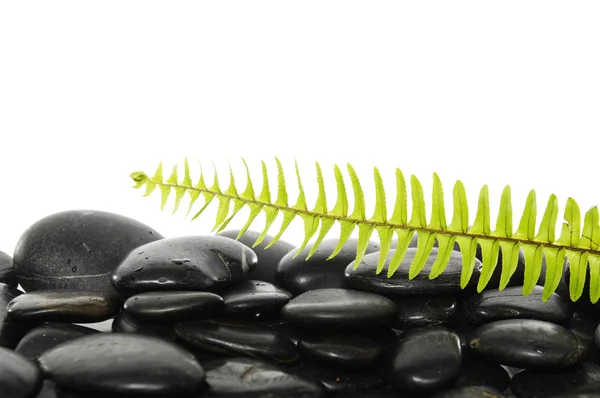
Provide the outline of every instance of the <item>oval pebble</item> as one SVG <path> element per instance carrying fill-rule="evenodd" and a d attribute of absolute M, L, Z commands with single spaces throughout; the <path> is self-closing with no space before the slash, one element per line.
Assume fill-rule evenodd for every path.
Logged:
<path fill-rule="evenodd" d="M 56 382 L 57 386 L 68 391 L 93 394 L 114 394 L 129 395 L 141 394 L 173 396 L 199 394 L 205 387 L 204 381 L 205 375 L 202 367 L 191 354 L 173 343 L 147 336 L 117 333 L 99 333 L 66 342 L 46 352 L 38 360 L 45 374 Z"/>
<path fill-rule="evenodd" d="M 390 299 L 374 293 L 339 288 L 311 290 L 301 294 L 293 299 L 283 307 L 282 314 L 285 319 L 295 324 L 307 327 L 336 328 L 347 327 L 365 328 L 385 324 L 391 320 L 396 311 L 396 306 Z"/>
<path fill-rule="evenodd" d="M 473 331 L 468 343 L 470 351 L 484 360 L 513 367 L 533 369 L 557 369 L 569 367 L 581 361 L 585 353 L 585 347 L 577 337 L 569 330 L 559 325 L 543 321 L 523 319 L 512 319 L 492 322 L 479 327 Z"/>
<path fill-rule="evenodd" d="M 0 347 L 0 397 L 7 398 L 30 398 L 35 397 L 42 384 L 42 374 L 36 364 L 22 355 L 6 348 Z"/>
<path fill-rule="evenodd" d="M 129 297 L 125 302 L 123 306 L 124 311 L 141 321 L 170 322 L 197 320 L 219 314 L 223 308 L 223 301 L 222 297 L 216 294 L 208 292 L 178 291 L 167 291 L 165 292 L 150 292 L 142 293 Z"/>
<path fill-rule="evenodd" d="M 284 290 L 270 283 L 256 280 L 245 280 L 225 290 L 221 295 L 224 301 L 224 312 L 229 316 L 236 318 L 255 318 L 259 313 L 262 317 L 279 314 L 283 306 L 288 303 L 293 296 L 290 292 Z"/>

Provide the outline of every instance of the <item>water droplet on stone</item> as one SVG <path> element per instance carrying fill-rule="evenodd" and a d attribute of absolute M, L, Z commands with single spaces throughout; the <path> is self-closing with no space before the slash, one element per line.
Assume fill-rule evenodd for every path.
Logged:
<path fill-rule="evenodd" d="M 77 266 L 73 266 L 75 267 L 72 267 L 72 271 L 74 274 L 77 270 Z"/>
<path fill-rule="evenodd" d="M 174 264 L 179 265 L 181 265 L 188 262 L 191 262 L 191 259 L 187 258 L 184 258 L 180 259 L 173 259 L 171 260 Z"/>
<path fill-rule="evenodd" d="M 162 277 L 158 279 L 158 282 L 161 283 L 167 283 L 168 281 L 169 280 L 165 277 Z"/>
<path fill-rule="evenodd" d="M 133 271 L 135 272 L 139 272 L 143 270 L 143 267 L 141 266 L 137 268 Z"/>

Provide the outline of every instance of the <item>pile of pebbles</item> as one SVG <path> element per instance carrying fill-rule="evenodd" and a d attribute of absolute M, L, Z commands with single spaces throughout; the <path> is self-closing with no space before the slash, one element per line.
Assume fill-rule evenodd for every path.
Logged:
<path fill-rule="evenodd" d="M 569 300 L 564 281 L 548 302 L 541 302 L 543 288 L 538 285 L 528 297 L 522 296 L 523 257 L 509 288 L 498 292 L 499 266 L 486 290 L 478 294 L 475 289 L 482 265 L 477 259 L 471 284 L 463 291 L 459 286 L 462 263 L 460 252 L 455 250 L 444 273 L 434 281 L 427 277 L 438 251 L 433 249 L 423 273 L 409 281 L 408 266 L 415 254 L 416 240 L 412 242 L 400 270 L 391 278 L 376 273 L 380 247 L 372 241 L 360 266 L 355 270 L 356 240 L 350 240 L 335 258 L 325 261 L 337 245 L 337 239 L 326 239 L 309 260 L 305 259 L 311 246 L 295 258 L 296 246 L 282 240 L 265 250 L 272 237 L 251 248 L 259 233 L 251 230 L 236 242 L 237 230 L 211 235 L 164 238 L 158 231 L 132 219 L 108 212 L 79 210 L 53 214 L 37 222 L 24 232 L 11 256 L 0 252 L 0 398 L 103 397 L 254 397 L 277 398 L 344 397 L 591 397 L 600 395 L 600 311 L 585 296 L 575 304 Z"/>

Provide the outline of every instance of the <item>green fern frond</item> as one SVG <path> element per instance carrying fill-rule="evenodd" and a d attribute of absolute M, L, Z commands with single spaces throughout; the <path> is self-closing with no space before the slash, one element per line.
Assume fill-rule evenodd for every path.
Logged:
<path fill-rule="evenodd" d="M 428 224 L 423 188 L 415 175 L 410 177 L 412 208 L 409 219 L 406 182 L 401 169 L 396 169 L 396 196 L 392 215 L 388 218 L 384 185 L 380 172 L 374 167 L 375 204 L 372 217 L 368 218 L 362 185 L 353 167 L 348 163 L 347 168 L 354 199 L 353 208 L 350 214 L 345 178 L 338 166 L 334 166 L 337 197 L 333 209 L 328 209 L 323 173 L 319 163 L 315 163 L 318 192 L 315 206 L 309 210 L 297 161 L 295 167 L 299 193 L 295 205 L 289 206 L 288 193 L 283 167 L 277 157 L 277 199 L 272 201 L 267 165 L 262 161 L 262 189 L 257 197 L 246 161 L 242 158 L 246 171 L 246 187 L 242 194 L 238 192 L 231 164 L 228 188 L 221 190 L 215 166 L 212 186 L 207 186 L 201 164 L 198 182 L 192 185 L 187 157 L 184 163 L 184 177 L 179 183 L 176 165 L 167 181 L 163 181 L 163 165 L 161 161 L 152 178 L 142 171 L 130 174 L 136 189 L 146 186 L 143 196 L 149 196 L 158 186 L 161 193 L 161 209 L 164 209 L 171 192 L 175 191 L 174 215 L 187 191 L 190 198 L 187 216 L 200 196 L 205 202 L 192 219 L 197 218 L 216 197 L 218 206 L 214 230 L 221 231 L 246 205 L 250 211 L 249 218 L 239 233 L 238 238 L 248 229 L 261 212 L 265 212 L 266 226 L 253 246 L 257 245 L 264 239 L 280 212 L 283 218 L 281 227 L 267 247 L 278 241 L 294 219 L 300 217 L 304 224 L 304 239 L 294 256 L 298 256 L 316 234 L 316 239 L 306 258 L 311 257 L 336 222 L 340 227 L 339 242 L 329 258 L 336 256 L 349 239 L 354 230 L 358 227 L 358 242 L 355 267 L 359 266 L 375 230 L 379 238 L 381 251 L 377 268 L 378 275 L 383 271 L 394 233 L 397 238 L 397 246 L 388 268 L 387 276 L 391 277 L 401 264 L 413 234 L 417 233 L 419 239 L 416 252 L 409 269 L 410 280 L 422 271 L 437 239 L 438 254 L 429 274 L 429 279 L 435 279 L 442 273 L 447 265 L 455 243 L 459 245 L 463 260 L 460 287 L 466 287 L 473 274 L 477 245 L 482 249 L 482 271 L 477 287 L 479 292 L 485 288 L 493 274 L 501 251 L 502 256 L 500 290 L 506 287 L 517 267 L 519 250 L 523 250 L 525 258 L 525 280 L 522 294 L 529 295 L 540 277 L 543 258 L 546 262 L 546 270 L 543 300 L 547 300 L 556 289 L 562 276 L 564 260 L 568 258 L 571 274 L 569 290 L 573 302 L 582 296 L 588 268 L 590 275 L 590 299 L 596 303 L 600 297 L 600 230 L 598 209 L 594 206 L 585 213 L 582 226 L 579 207 L 572 197 L 567 200 L 560 235 L 555 237 L 559 202 L 554 194 L 549 198 L 536 234 L 537 205 L 535 191 L 530 190 L 517 230 L 513 232 L 511 194 L 510 187 L 506 186 L 502 193 L 495 229 L 491 230 L 488 186 L 483 186 L 480 190 L 475 219 L 469 228 L 469 213 L 465 188 L 460 180 L 455 183 L 453 191 L 453 218 L 447 225 L 442 182 L 434 172 L 433 179 L 431 217 Z"/>

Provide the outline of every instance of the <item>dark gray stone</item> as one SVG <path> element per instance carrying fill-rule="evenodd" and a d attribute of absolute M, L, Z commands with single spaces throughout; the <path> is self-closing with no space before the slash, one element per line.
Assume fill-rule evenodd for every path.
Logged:
<path fill-rule="evenodd" d="M 465 316 L 474 324 L 479 325 L 488 322 L 505 319 L 534 319 L 556 323 L 562 325 L 567 325 L 573 314 L 573 305 L 555 292 L 545 303 L 542 299 L 544 289 L 540 286 L 535 286 L 533 291 L 527 296 L 523 296 L 522 286 L 507 287 L 502 291 L 485 291 L 469 298 L 464 305 Z"/>
<path fill-rule="evenodd" d="M 15 298 L 8 304 L 7 309 L 9 318 L 19 321 L 32 323 L 51 322 L 86 323 L 102 322 L 115 316 L 120 310 L 122 303 L 116 296 L 96 291 L 70 290 L 54 290 L 50 291 L 38 291 L 23 294 Z"/>
<path fill-rule="evenodd" d="M 166 292 L 151 292 L 141 293 L 128 298 L 125 302 L 123 307 L 125 312 L 133 316 L 141 321 L 158 322 L 173 322 L 197 320 L 214 316 L 222 312 L 224 303 L 222 297 L 216 294 L 208 292 L 178 291 L 168 291 Z"/>
<path fill-rule="evenodd" d="M 259 314 L 263 317 L 273 315 L 278 315 L 281 311 L 282 307 L 290 301 L 292 294 L 270 283 L 256 280 L 247 280 L 239 283 L 226 289 L 221 295 L 224 301 L 224 310 L 227 315 L 234 318 L 254 318 Z"/>
<path fill-rule="evenodd" d="M 203 390 L 205 375 L 202 367 L 189 352 L 172 343 L 155 338 L 145 336 L 116 333 L 98 333 L 64 343 L 46 352 L 38 360 L 45 374 L 55 382 L 59 388 L 79 393 L 102 394 L 118 394 L 132 396 L 139 394 L 171 396 L 199 394 Z"/>
<path fill-rule="evenodd" d="M 62 343 L 98 332 L 96 330 L 77 325 L 65 323 L 55 323 L 53 324 L 45 324 L 35 328 L 28 332 L 19 343 L 15 349 L 15 351 L 32 360 L 36 361 L 46 351 Z"/>
<path fill-rule="evenodd" d="M 94 290 L 109 294 L 118 295 L 111 284 L 109 276 L 112 271 L 129 252 L 139 246 L 163 238 L 158 232 L 144 224 L 130 218 L 107 212 L 91 210 L 73 210 L 58 213 L 48 216 L 36 222 L 23 233 L 16 245 L 13 258 L 17 280 L 26 291 L 66 289 Z"/>
<path fill-rule="evenodd" d="M 259 280 L 275 284 L 275 277 L 279 262 L 284 256 L 296 247 L 292 244 L 280 239 L 265 251 L 266 246 L 273 240 L 273 236 L 267 234 L 263 241 L 255 247 L 251 247 L 260 235 L 258 231 L 246 231 L 238 241 L 251 248 L 256 254 L 258 259 L 256 268 L 249 272 L 248 279 Z M 220 232 L 216 235 L 235 239 L 241 230 L 229 230 Z"/>
<path fill-rule="evenodd" d="M 243 356 L 263 359 L 282 364 L 295 363 L 299 358 L 297 347 L 292 341 L 280 334 L 274 332 L 266 326 L 243 321 L 219 320 L 178 323 L 175 327 L 175 332 L 178 338 L 186 344 L 208 352 L 214 354 L 229 356 Z"/>
<path fill-rule="evenodd" d="M 115 317 L 111 325 L 111 331 L 119 333 L 131 333 L 160 338 L 166 340 L 175 340 L 174 328 L 174 324 L 170 322 L 160 321 L 142 321 L 125 311 L 123 311 Z"/>
<path fill-rule="evenodd" d="M 242 280 L 257 264 L 256 254 L 249 248 L 241 243 L 225 237 L 207 236 L 187 236 L 164 239 L 146 244 L 129 253 L 114 271 L 111 276 L 111 281 L 118 290 L 127 296 L 150 291 L 198 291 L 218 289 Z"/>
<path fill-rule="evenodd" d="M 585 352 L 585 347 L 581 342 L 570 330 L 558 325 L 549 322 L 524 319 L 512 319 L 492 322 L 479 327 L 473 332 L 469 340 L 469 350 L 482 359 L 491 362 L 514 367 L 544 370 L 565 368 L 574 365 L 583 359 Z"/>
<path fill-rule="evenodd" d="M 354 263 L 349 264 L 345 271 L 345 275 L 348 285 L 356 289 L 371 291 L 386 295 L 442 295 L 452 293 L 457 293 L 461 291 L 460 280 L 462 269 L 462 257 L 460 252 L 453 250 L 448 264 L 443 273 L 433 280 L 428 279 L 429 273 L 438 253 L 437 248 L 433 248 L 422 271 L 412 280 L 408 279 L 409 268 L 416 254 L 416 249 L 409 247 L 398 269 L 391 278 L 387 278 L 387 269 L 396 250 L 391 250 L 388 254 L 384 268 L 380 274 L 375 273 L 379 259 L 379 253 L 372 253 L 365 256 L 356 270 L 353 269 Z M 478 276 L 481 271 L 481 262 L 475 258 L 474 270 L 468 286 L 476 285 Z"/>
<path fill-rule="evenodd" d="M 311 243 L 294 259 L 295 250 L 288 252 L 279 263 L 276 276 L 276 284 L 296 295 L 313 289 L 334 288 L 348 288 L 344 275 L 344 271 L 348 265 L 355 260 L 357 253 L 357 239 L 351 238 L 345 244 L 340 252 L 332 259 L 326 260 L 334 251 L 339 241 L 338 239 L 324 239 L 315 252 L 308 260 L 306 258 L 312 248 Z M 378 252 L 380 248 L 378 244 L 370 241 L 366 253 Z"/>
<path fill-rule="evenodd" d="M 452 384 L 459 372 L 462 359 L 459 337 L 452 330 L 438 326 L 432 326 L 407 332 L 400 336 L 392 355 L 391 366 L 388 373 L 390 383 L 398 389 L 415 393 L 432 393 Z"/>
<path fill-rule="evenodd" d="M 31 398 L 35 396 L 40 389 L 42 384 L 42 375 L 37 365 L 22 355 L 6 348 L 0 347 L 0 397 L 7 398 Z"/>
<path fill-rule="evenodd" d="M 390 321 L 396 312 L 396 306 L 390 299 L 374 293 L 348 289 L 319 289 L 307 291 L 296 297 L 283 307 L 282 312 L 284 318 L 294 324 L 307 327 L 328 328 L 369 328 L 384 325 Z"/>

